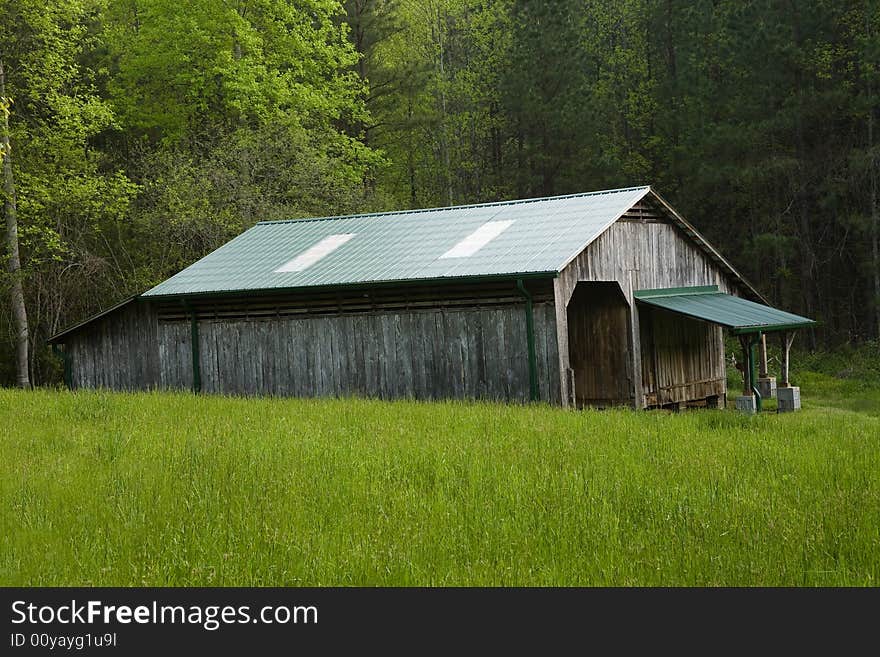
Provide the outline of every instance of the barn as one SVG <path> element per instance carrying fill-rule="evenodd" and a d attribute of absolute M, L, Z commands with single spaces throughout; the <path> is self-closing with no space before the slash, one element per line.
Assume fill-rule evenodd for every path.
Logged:
<path fill-rule="evenodd" d="M 626 405 L 638 408 L 723 404 L 727 397 L 723 330 L 739 335 L 752 372 L 755 347 L 767 333 L 779 332 L 787 349 L 793 331 L 812 321 L 772 308 L 716 249 L 649 186 L 553 197 L 433 209 L 259 223 L 166 281 L 50 338 L 64 361 L 66 382 L 71 388 L 180 389 L 237 395 L 340 396 L 429 399 L 460 398 L 542 402 L 571 407 Z M 746 377 L 744 396 L 755 396 L 758 381 Z"/>

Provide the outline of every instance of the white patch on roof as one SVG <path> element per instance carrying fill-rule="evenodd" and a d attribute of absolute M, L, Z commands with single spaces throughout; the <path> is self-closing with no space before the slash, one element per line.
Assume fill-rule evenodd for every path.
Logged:
<path fill-rule="evenodd" d="M 331 253 L 354 237 L 356 233 L 347 233 L 345 234 L 337 234 L 326 237 L 282 266 L 274 270 L 274 273 L 283 273 L 300 272 Z"/>
<path fill-rule="evenodd" d="M 514 223 L 514 220 L 504 220 L 500 221 L 490 221 L 482 225 L 476 230 L 467 236 L 442 255 L 440 259 L 453 258 L 459 258 L 468 257 L 472 255 L 498 236 Z"/>

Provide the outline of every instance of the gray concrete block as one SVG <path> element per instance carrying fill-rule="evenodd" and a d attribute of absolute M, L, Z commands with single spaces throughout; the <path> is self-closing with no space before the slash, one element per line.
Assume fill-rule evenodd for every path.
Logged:
<path fill-rule="evenodd" d="M 777 411 L 781 413 L 784 412 L 793 412 L 801 409 L 800 391 L 799 387 L 779 387 L 777 390 L 777 398 L 778 402 Z"/>
<path fill-rule="evenodd" d="M 741 412 L 751 415 L 757 413 L 756 399 L 754 395 L 749 396 L 738 396 L 736 399 L 736 409 Z"/>
<path fill-rule="evenodd" d="M 777 386 L 776 377 L 757 378 L 757 387 L 762 399 L 767 399 L 776 398 L 777 394 Z"/>

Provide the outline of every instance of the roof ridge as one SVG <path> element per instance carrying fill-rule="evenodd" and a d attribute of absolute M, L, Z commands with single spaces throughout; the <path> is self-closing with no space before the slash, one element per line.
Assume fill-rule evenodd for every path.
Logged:
<path fill-rule="evenodd" d="M 630 192 L 638 190 L 650 190 L 650 185 L 639 185 L 631 187 L 551 196 L 480 203 L 438 207 L 388 211 L 318 217 L 306 217 L 295 219 L 267 220 L 257 222 L 254 226 L 326 221 L 356 218 L 393 216 L 475 208 L 508 206 L 546 201 L 595 196 L 606 194 Z"/>

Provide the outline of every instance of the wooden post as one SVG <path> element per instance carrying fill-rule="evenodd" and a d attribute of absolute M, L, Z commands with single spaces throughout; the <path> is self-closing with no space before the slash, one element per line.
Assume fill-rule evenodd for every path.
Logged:
<path fill-rule="evenodd" d="M 781 377 L 780 387 L 790 387 L 789 377 L 790 355 L 790 350 L 795 334 L 791 332 L 784 331 L 780 333 L 782 352 Z"/>
<path fill-rule="evenodd" d="M 566 367 L 565 371 L 567 375 L 567 388 L 566 392 L 567 398 L 564 405 L 569 408 L 576 409 L 577 405 L 575 382 L 575 370 L 569 367 Z"/>
<path fill-rule="evenodd" d="M 794 332 L 783 332 L 781 336 L 782 346 L 782 364 L 781 373 L 782 383 L 777 389 L 777 395 L 778 403 L 777 412 L 781 413 L 797 411 L 801 408 L 800 397 L 800 388 L 791 386 L 789 378 L 790 374 L 790 348 L 794 338 Z"/>
<path fill-rule="evenodd" d="M 646 408 L 644 385 L 642 374 L 642 356 L 640 323 L 641 319 L 639 307 L 634 296 L 634 291 L 637 285 L 633 278 L 639 274 L 630 269 L 628 279 L 628 290 L 621 289 L 629 306 L 628 313 L 629 343 L 631 347 L 631 359 L 629 364 L 632 368 L 632 378 L 633 404 L 636 409 Z"/>
<path fill-rule="evenodd" d="M 566 293 L 563 283 L 560 278 L 553 279 L 555 319 L 560 379 L 560 396 L 564 407 L 576 408 L 574 385 L 574 371 L 571 367 L 568 340 L 567 305 L 570 297 Z"/>
<path fill-rule="evenodd" d="M 766 336 L 763 332 L 761 335 L 760 348 L 760 355 L 759 378 L 768 378 L 768 362 L 767 349 Z"/>

